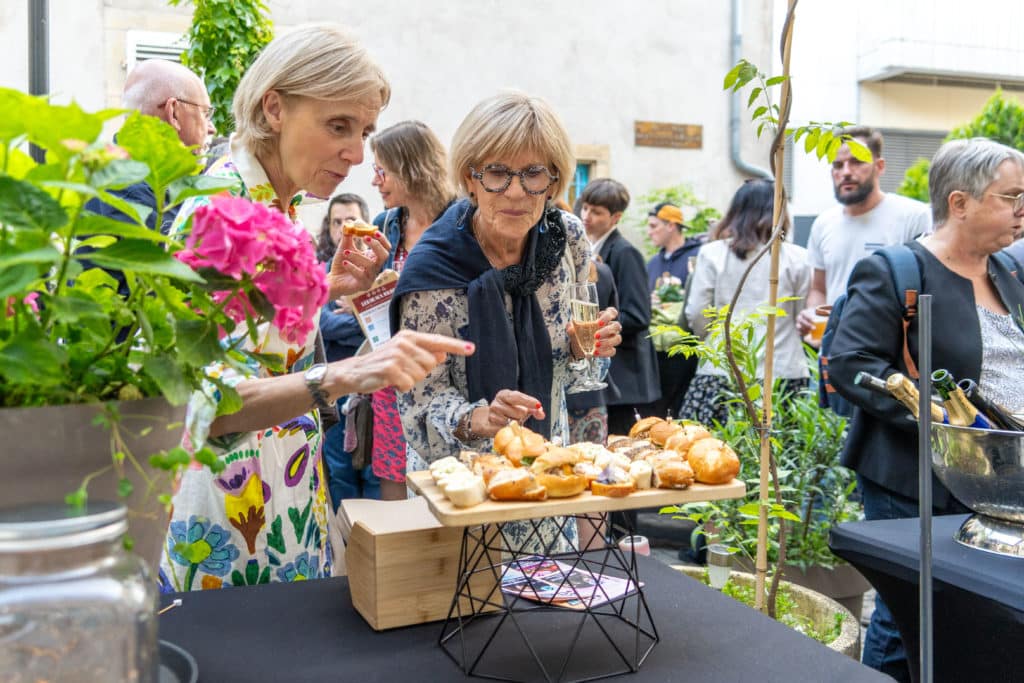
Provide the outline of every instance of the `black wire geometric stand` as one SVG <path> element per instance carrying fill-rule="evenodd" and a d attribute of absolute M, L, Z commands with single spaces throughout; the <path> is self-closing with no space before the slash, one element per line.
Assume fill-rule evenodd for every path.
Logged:
<path fill-rule="evenodd" d="M 638 574 L 635 554 L 618 549 L 607 511 L 569 516 L 496 523 L 464 528 L 456 592 L 439 640 L 441 647 L 467 675 L 505 681 L 590 681 L 637 671 L 659 640 Z M 603 532 L 603 547 L 583 551 L 567 528 L 585 519 Z M 517 538 L 514 544 L 508 534 L 511 524 L 527 528 L 526 538 Z M 538 580 L 537 566 L 544 567 L 544 581 Z M 533 553 L 516 548 L 533 548 Z M 545 542 L 542 528 L 549 533 Z"/>

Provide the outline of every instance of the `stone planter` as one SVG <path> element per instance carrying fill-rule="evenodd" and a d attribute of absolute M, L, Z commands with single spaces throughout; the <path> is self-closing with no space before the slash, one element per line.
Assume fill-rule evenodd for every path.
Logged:
<path fill-rule="evenodd" d="M 795 612 L 809 619 L 816 629 L 824 631 L 831 628 L 837 613 L 844 614 L 840 634 L 828 647 L 859 661 L 860 655 L 860 624 L 851 612 L 834 600 L 814 591 L 799 585 L 783 581 L 797 607 Z M 678 570 L 696 580 L 701 581 L 704 567 L 677 565 L 672 565 Z M 730 576 L 730 580 L 740 585 L 748 586 L 754 583 L 754 575 L 733 571 Z"/>
<path fill-rule="evenodd" d="M 66 494 L 78 489 L 85 477 L 112 465 L 111 430 L 92 422 L 103 410 L 99 404 L 74 405 L 0 409 L 0 437 L 6 445 L 3 449 L 5 455 L 0 462 L 0 500 L 4 506 L 44 502 L 62 502 Z M 149 455 L 178 446 L 182 435 L 185 407 L 171 406 L 163 397 L 117 403 L 121 418 L 119 432 L 128 448 L 136 457 L 149 477 L 162 476 L 156 491 L 147 492 L 144 477 L 126 464 L 126 477 L 133 483 L 134 491 L 126 500 L 117 498 L 118 478 L 113 471 L 104 472 L 90 481 L 88 488 L 89 499 L 122 502 L 129 510 L 129 532 L 135 542 L 135 550 L 156 577 L 168 522 L 166 512 L 157 499 L 158 493 L 170 493 L 170 483 L 166 473 L 148 467 Z"/>
<path fill-rule="evenodd" d="M 851 565 L 842 563 L 831 569 L 814 565 L 805 571 L 794 565 L 787 565 L 783 568 L 782 579 L 789 582 L 812 590 L 834 600 L 850 611 L 859 622 L 862 616 L 863 596 L 871 587 L 869 582 Z M 754 568 L 743 560 L 737 560 L 737 569 L 745 573 L 754 574 Z"/>

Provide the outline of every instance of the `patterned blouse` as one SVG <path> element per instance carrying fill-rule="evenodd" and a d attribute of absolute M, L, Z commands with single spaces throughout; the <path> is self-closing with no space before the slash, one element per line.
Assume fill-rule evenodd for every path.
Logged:
<path fill-rule="evenodd" d="M 315 410 L 265 430 L 207 438 L 216 410 L 217 390 L 210 384 L 211 399 L 199 391 L 190 402 L 183 445 L 190 450 L 205 442 L 227 466 L 218 476 L 195 462 L 183 475 L 173 499 L 173 510 L 159 578 L 162 591 L 184 591 L 329 577 L 331 552 L 327 538 L 327 500 L 321 458 L 321 430 L 319 416 Z M 233 179 L 236 184 L 232 194 L 284 210 L 256 157 L 233 138 L 229 154 L 213 164 L 206 175 Z M 316 326 L 302 344 L 287 344 L 271 325 L 261 325 L 259 352 L 279 354 L 286 359 L 286 372 L 302 371 L 312 363 Z M 248 375 L 224 366 L 210 367 L 209 373 L 233 386 L 247 378 L 271 376 L 266 368 L 251 365 Z M 187 200 L 172 227 L 172 234 L 180 233 L 191 213 L 210 199 L 204 197 Z M 294 222 L 295 208 L 306 196 L 295 195 L 285 211 Z M 176 552 L 175 544 L 184 541 L 194 543 L 186 557 Z"/>
<path fill-rule="evenodd" d="M 461 449 L 490 450 L 493 444 L 492 439 L 481 439 L 465 443 L 458 441 L 453 432 L 464 414 L 476 408 L 488 405 L 488 400 L 469 401 L 465 358 L 450 355 L 445 363 L 438 366 L 410 391 L 398 394 L 398 405 L 408 446 L 407 471 L 426 470 L 430 462 L 449 455 L 457 455 Z M 585 281 L 589 272 L 590 248 L 579 219 L 571 214 L 562 212 L 567 234 L 566 250 L 560 266 L 553 271 L 535 293 L 544 315 L 553 353 L 552 410 L 552 437 L 560 435 L 564 442 L 568 442 L 567 414 L 563 390 L 583 381 L 583 377 L 568 367 L 572 359 L 566 326 L 570 319 L 568 287 L 574 281 Z M 401 328 L 464 338 L 468 324 L 468 300 L 465 290 L 444 289 L 408 293 L 402 298 L 400 316 Z M 512 299 L 507 294 L 505 300 L 507 315 L 512 316 Z M 518 533 L 512 530 L 512 537 L 529 535 L 526 525 Z"/>

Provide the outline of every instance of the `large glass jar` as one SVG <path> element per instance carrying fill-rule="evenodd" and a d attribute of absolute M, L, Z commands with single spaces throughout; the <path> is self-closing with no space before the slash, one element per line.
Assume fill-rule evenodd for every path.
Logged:
<path fill-rule="evenodd" d="M 121 541 L 127 529 L 126 510 L 115 503 L 94 502 L 77 512 L 63 505 L 34 505 L 0 509 L 0 677 L 5 683 L 152 682 L 157 680 L 157 651 L 156 588 L 141 560 L 123 550 Z"/>

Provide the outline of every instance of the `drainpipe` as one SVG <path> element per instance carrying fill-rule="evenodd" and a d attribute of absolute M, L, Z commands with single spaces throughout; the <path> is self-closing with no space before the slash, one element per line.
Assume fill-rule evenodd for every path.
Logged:
<path fill-rule="evenodd" d="M 33 95 L 45 95 L 49 93 L 49 27 L 48 0 L 29 0 L 29 24 L 28 29 L 29 47 L 29 92 Z M 45 163 L 45 151 L 31 143 L 30 152 L 33 159 L 40 164 Z"/>
<path fill-rule="evenodd" d="M 741 134 L 740 118 L 741 104 L 739 91 L 730 95 L 730 147 L 731 159 L 734 165 L 740 172 L 749 176 L 764 178 L 771 180 L 773 176 L 769 170 L 755 166 L 742 159 L 741 152 L 740 134 Z M 742 40 L 741 21 L 741 0 L 731 0 L 731 30 L 730 67 L 736 64 L 741 57 Z"/>

